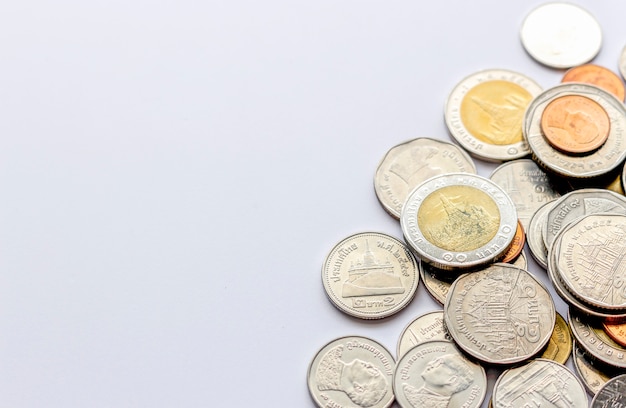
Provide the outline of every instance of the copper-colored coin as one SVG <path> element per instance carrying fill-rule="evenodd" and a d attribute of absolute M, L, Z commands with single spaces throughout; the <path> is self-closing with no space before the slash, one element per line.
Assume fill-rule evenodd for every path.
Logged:
<path fill-rule="evenodd" d="M 610 127 L 610 120 L 606 111 L 596 102 L 588 98 L 578 95 L 567 95 L 555 99 L 546 106 L 541 118 L 541 129 L 548 142 L 555 148 L 566 153 L 578 154 L 591 152 L 603 145 L 608 138 Z"/>
<path fill-rule="evenodd" d="M 566 72 L 561 82 L 578 82 L 585 83 L 597 86 L 616 96 L 621 101 L 623 101 L 625 96 L 625 88 L 623 83 L 619 76 L 610 70 L 604 67 L 592 64 L 586 64 L 572 68 Z"/>
<path fill-rule="evenodd" d="M 603 323 L 604 330 L 614 341 L 622 346 L 626 347 L 626 323 L 616 324 Z"/>
<path fill-rule="evenodd" d="M 522 225 L 520 221 L 518 220 L 517 228 L 514 236 L 512 242 L 505 253 L 503 258 L 501 262 L 509 263 L 515 260 L 519 256 L 523 249 L 525 244 L 525 233 Z"/>

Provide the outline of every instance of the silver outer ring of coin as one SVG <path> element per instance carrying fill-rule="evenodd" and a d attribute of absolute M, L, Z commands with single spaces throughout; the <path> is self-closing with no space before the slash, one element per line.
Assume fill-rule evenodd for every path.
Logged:
<path fill-rule="evenodd" d="M 620 369 L 626 369 L 626 349 L 613 341 L 606 333 L 603 338 L 598 337 L 589 318 L 582 315 L 570 309 L 568 315 L 568 319 L 572 333 L 579 346 L 589 354 L 593 358 L 612 367 Z M 604 333 L 603 329 L 597 328 L 600 332 Z"/>
<path fill-rule="evenodd" d="M 590 188 L 577 190 L 568 193 L 557 199 L 549 211 L 543 224 L 543 242 L 546 248 L 550 248 L 557 234 L 573 221 L 585 215 L 602 212 L 614 212 L 620 214 L 626 214 L 626 197 L 605 189 Z M 605 205 L 601 207 L 598 205 L 591 205 L 594 200 L 604 200 Z M 610 209 L 606 205 L 615 204 Z"/>
<path fill-rule="evenodd" d="M 422 375 L 435 371 L 436 376 L 440 365 L 449 366 L 445 361 L 450 361 L 453 365 L 462 367 L 454 370 L 462 370 L 466 375 L 459 374 L 445 380 L 449 383 L 468 385 L 464 389 L 451 395 L 445 406 L 450 407 L 479 408 L 485 398 L 487 386 L 487 377 L 483 367 L 465 357 L 456 347 L 453 342 L 437 340 L 425 342 L 409 350 L 397 363 L 393 386 L 397 403 L 403 408 L 416 408 L 425 406 L 419 403 L 424 400 L 432 403 L 435 394 L 430 391 L 426 378 Z"/>
<path fill-rule="evenodd" d="M 400 335 L 397 346 L 396 359 L 399 360 L 412 348 L 428 341 L 437 340 L 452 341 L 445 328 L 443 318 L 443 310 L 439 310 L 426 313 L 418 317 L 409 323 L 404 329 Z"/>
<path fill-rule="evenodd" d="M 525 113 L 523 129 L 525 137 L 533 154 L 533 159 L 545 168 L 562 176 L 576 178 L 592 178 L 606 174 L 617 168 L 626 157 L 626 107 L 613 95 L 593 85 L 580 83 L 566 83 L 549 88 L 532 100 Z M 607 113 L 611 121 L 611 125 L 608 137 L 604 144 L 593 152 L 583 156 L 568 155 L 553 148 L 545 138 L 541 129 L 541 117 L 547 105 L 552 101 L 560 97 L 569 95 L 576 95 L 588 98 L 598 103 Z"/>
<path fill-rule="evenodd" d="M 487 81 L 501 80 L 513 83 L 521 87 L 535 97 L 543 90 L 536 82 L 524 75 L 516 72 L 502 69 L 491 69 L 477 72 L 466 77 L 452 90 L 446 102 L 444 109 L 445 122 L 453 138 L 472 155 L 487 161 L 497 162 L 521 158 L 530 154 L 530 150 L 525 140 L 510 145 L 497 145 L 485 143 L 472 135 L 462 123 L 460 108 L 463 100 L 468 91 L 478 85 Z"/>
<path fill-rule="evenodd" d="M 505 263 L 495 263 L 482 270 L 462 275 L 452 284 L 444 306 L 444 321 L 450 335 L 461 349 L 475 358 L 488 364 L 500 365 L 519 363 L 541 352 L 552 336 L 556 318 L 556 310 L 550 292 L 539 280 L 527 271 Z M 492 284 L 488 290 L 477 290 L 486 279 Z M 508 287 L 503 278 L 510 279 Z M 522 340 L 527 347 L 519 347 Z M 514 297 L 514 291 L 523 296 Z M 524 303 L 518 299 L 526 299 Z"/>
<path fill-rule="evenodd" d="M 594 397 L 591 403 L 590 408 L 616 407 L 617 408 L 626 406 L 626 374 L 622 374 L 622 375 L 612 378 L 604 384 Z"/>
<path fill-rule="evenodd" d="M 543 204 L 539 209 L 538 208 L 535 212 L 530 221 L 528 230 L 526 234 L 527 242 L 529 248 L 532 256 L 537 262 L 541 266 L 545 269 L 547 269 L 548 262 L 548 250 L 544 243 L 543 232 L 546 219 L 548 213 L 554 204 L 555 200 Z"/>
<path fill-rule="evenodd" d="M 602 44 L 602 33 L 599 23 L 589 12 L 573 4 L 556 2 L 543 4 L 529 13 L 522 24 L 520 34 L 522 43 L 529 55 L 542 64 L 555 68 L 568 68 L 586 63 L 594 58 L 598 53 Z"/>
<path fill-rule="evenodd" d="M 455 144 L 435 139 L 423 137 L 411 140 L 395 146 L 388 151 L 381 161 L 376 171 L 374 179 L 374 187 L 377 198 L 385 210 L 396 219 L 400 218 L 402 207 L 409 192 L 420 183 L 435 175 L 453 172 L 465 172 L 475 174 L 476 170 L 475 164 L 467 152 Z M 402 157 L 406 157 L 404 161 L 415 167 L 410 175 L 419 173 L 420 181 L 412 184 L 397 170 L 392 169 L 395 163 L 402 162 Z M 411 153 L 417 153 L 419 149 L 424 149 L 418 161 L 410 161 Z M 437 171 L 433 167 L 428 164 L 438 165 Z M 405 188 L 397 188 L 398 183 Z M 426 149 L 432 150 L 428 153 Z M 426 167 L 429 171 L 424 171 Z"/>
<path fill-rule="evenodd" d="M 626 46 L 622 49 L 619 61 L 619 70 L 621 74 L 623 79 L 626 80 Z"/>
<path fill-rule="evenodd" d="M 577 373 L 590 395 L 593 397 L 602 386 L 610 377 L 597 368 L 584 350 L 578 344 L 574 339 L 572 352 L 573 358 L 573 363 Z"/>
<path fill-rule="evenodd" d="M 551 360 L 541 358 L 537 358 L 523 365 L 506 370 L 497 379 L 493 389 L 492 399 L 494 407 L 521 407 L 527 405 L 521 405 L 522 401 L 515 405 L 511 404 L 514 399 L 522 397 L 532 389 L 536 388 L 540 389 L 547 386 L 545 379 L 552 378 L 560 383 L 553 387 L 560 392 L 566 392 L 569 400 L 573 405 L 567 404 L 567 408 L 588 408 L 588 399 L 585 388 L 581 381 L 565 366 Z M 544 396 L 544 398 L 561 397 L 553 394 L 549 396 Z M 541 373 L 546 373 L 545 377 L 541 377 Z"/>
<path fill-rule="evenodd" d="M 452 173 L 431 178 L 417 187 L 410 193 L 404 206 L 400 220 L 403 233 L 406 241 L 417 253 L 423 262 L 428 262 L 441 269 L 457 269 L 470 268 L 489 263 L 496 259 L 504 253 L 511 243 L 517 229 L 517 213 L 510 197 L 501 188 L 491 181 L 481 176 L 462 173 Z M 472 187 L 488 195 L 496 205 L 500 214 L 500 222 L 496 233 L 491 240 L 484 245 L 471 251 L 449 251 L 439 247 L 427 240 L 420 228 L 418 222 L 418 211 L 423 201 L 431 194 L 445 187 L 462 186 Z"/>
<path fill-rule="evenodd" d="M 588 259 L 592 269 L 596 263 L 603 261 L 608 262 L 613 254 L 607 251 L 604 255 L 578 257 L 574 241 L 579 241 L 580 235 L 585 235 L 585 231 L 590 231 L 590 234 L 597 234 L 592 229 L 604 227 L 614 229 L 626 230 L 626 215 L 601 213 L 586 215 L 568 224 L 559 234 L 559 246 L 554 248 L 556 260 L 556 271 L 564 286 L 571 294 L 590 306 L 601 310 L 605 309 L 617 312 L 626 312 L 626 276 L 614 274 L 613 279 L 607 286 L 606 291 L 613 290 L 613 297 L 606 293 L 608 301 L 600 297 L 605 294 L 603 289 L 601 294 L 592 294 L 584 289 L 592 279 L 584 273 L 587 268 L 583 264 L 581 270 L 576 267 Z M 594 276 L 595 280 L 609 278 L 608 274 L 603 276 Z M 618 245 L 619 249 L 623 251 L 623 245 Z M 621 283 L 621 288 L 615 285 Z M 569 252 L 570 257 L 566 257 Z M 609 245 L 605 243 L 604 247 Z"/>
<path fill-rule="evenodd" d="M 322 278 L 324 289 L 332 304 L 345 313 L 354 317 L 365 319 L 377 319 L 387 317 L 398 312 L 408 305 L 415 295 L 419 282 L 419 273 L 416 260 L 412 252 L 404 243 L 393 237 L 386 234 L 375 232 L 365 232 L 351 235 L 335 245 L 328 255 L 322 267 Z M 354 295 L 344 297 L 335 290 L 337 285 L 342 282 L 346 283 L 344 262 L 354 256 L 358 256 L 358 241 L 365 239 L 370 248 L 382 251 L 387 256 L 386 260 L 394 263 L 394 269 L 400 268 L 400 281 L 406 280 L 409 284 L 402 287 L 406 290 L 402 294 L 398 290 L 393 293 L 384 293 L 358 296 Z M 361 261 L 363 257 L 361 256 L 356 260 Z M 345 301 L 346 297 L 350 301 Z"/>
<path fill-rule="evenodd" d="M 553 248 L 559 247 L 560 236 L 557 236 L 549 252 L 547 273 L 549 278 L 552 283 L 556 293 L 570 306 L 570 310 L 575 309 L 581 314 L 595 318 L 601 319 L 609 323 L 621 323 L 626 321 L 626 313 L 612 313 L 606 310 L 599 310 L 589 306 L 581 301 L 568 291 L 559 277 L 556 265 L 556 252 Z"/>
<path fill-rule="evenodd" d="M 353 407 L 360 406 L 352 401 L 346 392 L 337 388 L 342 388 L 340 382 L 344 367 L 350 364 L 362 373 L 377 377 L 382 376 L 386 382 L 385 391 L 381 399 L 370 407 L 375 408 L 387 408 L 391 406 L 394 400 L 393 387 L 393 375 L 395 371 L 396 365 L 392 355 L 383 345 L 369 338 L 358 336 L 346 336 L 331 341 L 321 348 L 310 363 L 307 373 L 307 382 L 310 395 L 316 404 L 321 408 L 329 407 L 333 401 L 336 405 L 331 406 Z M 333 366 L 341 367 L 338 374 Z M 323 368 L 320 373 L 320 364 Z"/>

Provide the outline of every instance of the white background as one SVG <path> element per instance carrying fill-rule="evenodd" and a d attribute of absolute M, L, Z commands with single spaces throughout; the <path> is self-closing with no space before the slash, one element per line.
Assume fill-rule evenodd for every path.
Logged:
<path fill-rule="evenodd" d="M 480 69 L 503 68 L 525 73 L 546 88 L 557 84 L 564 72 L 540 66 L 525 53 L 518 35 L 523 19 L 540 1 L 278 1 L 150 1 L 4 1 L 0 14 L 0 407 L 314 407 L 306 387 L 306 368 L 318 349 L 336 337 L 352 334 L 372 337 L 394 352 L 400 331 L 419 314 L 439 308 L 421 285 L 414 301 L 403 312 L 382 321 L 366 322 L 348 317 L 333 307 L 324 294 L 319 271 L 326 255 L 338 241 L 356 232 L 379 231 L 401 238 L 400 224 L 384 212 L 373 191 L 373 175 L 380 160 L 390 147 L 417 136 L 450 140 L 443 119 L 443 107 L 450 90 L 464 77 Z M 604 30 L 603 47 L 595 62 L 614 70 L 625 42 L 625 1 L 577 1 L 596 17 Z M 476 161 L 481 175 L 488 176 L 496 165 Z M 531 271 L 546 279 L 527 252 Z M 555 298 L 559 312 L 566 313 L 564 302 Z"/>

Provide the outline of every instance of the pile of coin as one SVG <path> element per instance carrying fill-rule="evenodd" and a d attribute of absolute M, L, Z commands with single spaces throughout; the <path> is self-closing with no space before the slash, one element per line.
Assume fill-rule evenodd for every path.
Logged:
<path fill-rule="evenodd" d="M 420 280 L 443 308 L 417 317 L 400 333 L 395 359 L 382 344 L 364 337 L 345 337 L 333 340 L 319 350 L 308 369 L 308 386 L 314 401 L 321 407 L 388 407 L 395 401 L 403 408 L 434 407 L 480 407 L 488 393 L 485 366 L 503 369 L 491 393 L 493 407 L 557 406 L 588 407 L 586 392 L 595 396 L 592 406 L 623 406 L 626 366 L 626 200 L 619 180 L 626 157 L 626 113 L 623 82 L 608 69 L 588 63 L 598 52 L 601 35 L 596 21 L 587 11 L 568 3 L 548 3 L 532 11 L 521 26 L 522 43 L 531 56 L 547 66 L 569 69 L 560 84 L 545 90 L 523 74 L 501 69 L 486 70 L 467 76 L 452 91 L 445 107 L 445 122 L 456 144 L 422 137 L 394 146 L 384 156 L 375 174 L 374 189 L 383 209 L 399 221 L 405 242 L 379 232 L 364 232 L 347 237 L 332 248 L 322 267 L 322 284 L 332 304 L 350 316 L 365 319 L 385 319 L 407 306 L 413 300 Z M 568 322 L 558 314 L 548 289 L 528 269 L 524 248 L 526 241 L 536 263 L 546 269 L 555 292 L 569 305 Z M 502 164 L 487 178 L 477 175 L 472 157 Z M 571 353 L 578 377 L 564 366 Z M 545 41 L 551 42 L 558 52 L 546 53 Z M 626 74 L 626 47 L 620 62 Z"/>

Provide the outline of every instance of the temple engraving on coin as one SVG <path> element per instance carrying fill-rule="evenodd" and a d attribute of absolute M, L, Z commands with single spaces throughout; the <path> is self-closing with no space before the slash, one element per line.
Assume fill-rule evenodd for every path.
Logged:
<path fill-rule="evenodd" d="M 349 266 L 348 273 L 348 278 L 344 283 L 342 289 L 342 297 L 348 297 L 367 296 L 393 294 L 401 294 L 406 291 L 402 284 L 401 278 L 395 274 L 393 264 L 388 260 L 383 262 L 375 257 L 369 246 L 369 241 L 366 239 L 366 248 L 362 259 L 358 259 Z"/>
<path fill-rule="evenodd" d="M 378 368 L 371 364 L 361 360 L 355 359 L 348 363 L 341 360 L 344 346 L 340 345 L 330 350 L 329 350 L 319 363 L 316 374 L 317 387 L 319 391 L 330 390 L 342 391 L 349 397 L 352 402 L 361 407 L 371 407 L 381 401 L 387 392 L 387 381 Z"/>

